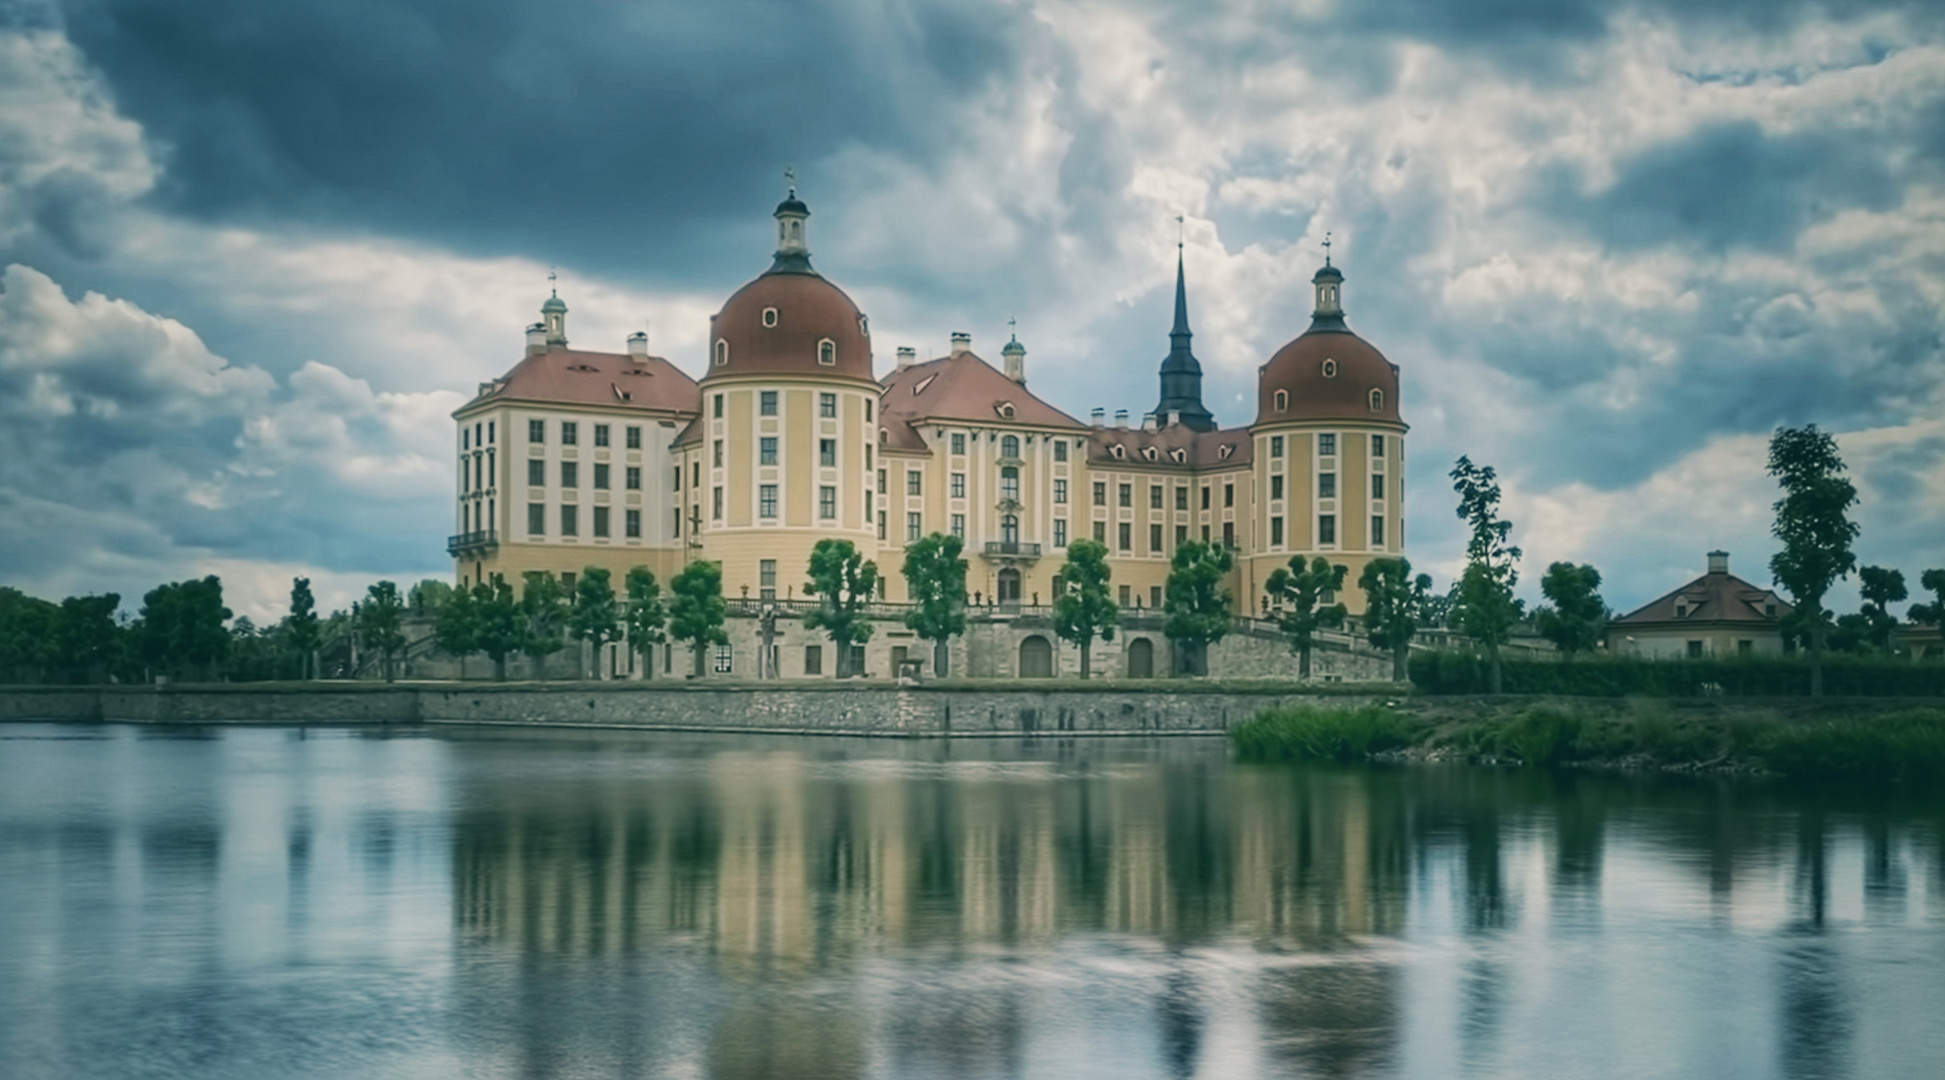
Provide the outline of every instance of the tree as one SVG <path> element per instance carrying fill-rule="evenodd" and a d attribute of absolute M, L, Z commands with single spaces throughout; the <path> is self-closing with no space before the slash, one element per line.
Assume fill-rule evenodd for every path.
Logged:
<path fill-rule="evenodd" d="M 1471 528 L 1467 551 L 1468 564 L 1459 584 L 1456 616 L 1460 630 L 1487 649 L 1489 660 L 1489 686 L 1492 693 L 1502 692 L 1501 648 L 1522 616 L 1523 604 L 1512 593 L 1518 579 L 1516 565 L 1522 550 L 1507 543 L 1513 525 L 1497 516 L 1501 493 L 1494 468 L 1474 465 L 1467 456 L 1460 457 L 1450 475 L 1460 499 L 1457 514 Z"/>
<path fill-rule="evenodd" d="M 469 590 L 463 584 L 446 596 L 436 609 L 433 635 L 435 645 L 440 651 L 457 658 L 460 666 L 460 679 L 466 679 L 466 658 L 480 647 L 481 613 L 481 600 L 477 590 Z"/>
<path fill-rule="evenodd" d="M 519 650 L 526 636 L 525 616 L 510 584 L 496 574 L 489 583 L 477 583 L 472 590 L 476 619 L 475 646 L 495 663 L 495 680 L 504 681 L 506 677 L 506 659 Z"/>
<path fill-rule="evenodd" d="M 1393 659 L 1393 682 L 1407 680 L 1409 645 L 1432 599 L 1430 574 L 1412 575 L 1409 561 L 1400 557 L 1374 559 L 1365 565 L 1358 583 L 1366 595 L 1366 636 L 1374 648 L 1391 651 Z"/>
<path fill-rule="evenodd" d="M 405 648 L 406 640 L 402 629 L 403 599 L 396 584 L 390 581 L 380 581 L 368 587 L 366 599 L 354 608 L 357 633 L 365 648 L 380 653 L 384 680 L 391 683 L 395 676 L 394 664 L 396 655 Z"/>
<path fill-rule="evenodd" d="M 537 680 L 544 680 L 544 659 L 564 647 L 566 595 L 558 578 L 546 571 L 525 571 L 523 575 L 521 609 L 524 625 L 520 649 L 529 658 L 530 676 Z"/>
<path fill-rule="evenodd" d="M 290 612 L 285 621 L 287 635 L 290 646 L 299 656 L 299 679 L 316 679 L 316 653 L 322 642 L 320 621 L 315 609 L 315 602 L 308 578 L 294 578 L 290 595 Z"/>
<path fill-rule="evenodd" d="M 1053 606 L 1054 627 L 1057 636 L 1077 646 L 1080 652 L 1082 680 L 1091 678 L 1091 646 L 1094 640 L 1112 641 L 1114 629 L 1118 625 L 1119 609 L 1109 595 L 1110 568 L 1107 562 L 1107 547 L 1092 539 L 1080 539 L 1070 543 Z"/>
<path fill-rule="evenodd" d="M 38 681 L 44 677 L 51 658 L 50 651 L 54 626 L 59 617 L 57 605 L 26 594 L 13 587 L 0 587 L 0 681 L 18 683 Z"/>
<path fill-rule="evenodd" d="M 1542 636 L 1553 642 L 1560 651 L 1570 657 L 1579 652 L 1594 650 L 1602 638 L 1610 613 L 1598 590 L 1602 579 L 1597 569 L 1590 564 L 1579 565 L 1563 561 L 1550 564 L 1541 582 L 1542 593 L 1552 604 L 1536 613 L 1537 629 Z"/>
<path fill-rule="evenodd" d="M 646 567 L 638 566 L 629 570 L 624 583 L 629 604 L 621 618 L 628 643 L 642 658 L 644 677 L 652 679 L 654 667 L 652 646 L 668 640 L 664 629 L 668 616 L 661 595 L 661 589 L 654 576 Z"/>
<path fill-rule="evenodd" d="M 214 680 L 218 665 L 227 657 L 232 638 L 224 626 L 233 613 L 222 602 L 222 583 L 216 575 L 161 585 L 146 594 L 136 635 L 141 656 L 152 668 L 180 677 L 193 673 Z"/>
<path fill-rule="evenodd" d="M 934 642 L 934 675 L 941 677 L 948 675 L 949 641 L 951 637 L 963 633 L 966 625 L 966 586 L 967 562 L 962 558 L 963 540 L 958 535 L 933 533 L 908 545 L 902 569 L 912 607 L 903 615 L 904 624 L 922 639 Z"/>
<path fill-rule="evenodd" d="M 1178 546 L 1171 560 L 1171 570 L 1165 586 L 1164 633 L 1174 645 L 1186 674 L 1207 674 L 1206 647 L 1222 639 L 1234 623 L 1233 599 L 1224 584 L 1235 563 L 1231 551 L 1219 544 L 1191 541 Z"/>
<path fill-rule="evenodd" d="M 1945 625 L 1945 569 L 1927 569 L 1920 575 L 1920 586 L 1934 595 L 1934 601 L 1930 603 L 1919 603 L 1911 605 L 1907 612 L 1908 618 L 1917 623 L 1935 626 Z"/>
<path fill-rule="evenodd" d="M 1275 570 L 1266 581 L 1265 590 L 1278 611 L 1279 625 L 1290 641 L 1292 650 L 1299 658 L 1299 679 L 1309 679 L 1311 670 L 1311 653 L 1318 630 L 1343 626 L 1348 611 L 1343 603 L 1323 603 L 1324 597 L 1341 589 L 1349 568 L 1331 563 L 1319 556 L 1306 566 L 1302 555 L 1291 557 L 1287 567 Z"/>
<path fill-rule="evenodd" d="M 122 654 L 122 633 L 114 618 L 120 602 L 120 595 L 111 593 L 97 596 L 70 597 L 63 600 L 54 614 L 52 652 L 58 666 L 65 670 L 69 679 L 88 683 L 105 681 L 109 672 L 119 664 Z"/>
<path fill-rule="evenodd" d="M 1795 610 L 1793 618 L 1808 639 L 1811 669 L 1811 695 L 1819 698 L 1823 693 L 1822 662 L 1831 621 L 1823 599 L 1836 580 L 1847 576 L 1856 564 L 1851 545 L 1860 530 L 1848 517 L 1848 510 L 1857 503 L 1856 489 L 1846 478 L 1835 440 L 1812 424 L 1802 428 L 1778 428 L 1770 442 L 1767 472 L 1778 481 L 1784 496 L 1775 503 L 1776 516 L 1771 533 L 1783 546 L 1769 561 L 1773 579 L 1790 593 Z"/>
<path fill-rule="evenodd" d="M 413 614 L 419 616 L 436 614 L 447 601 L 453 597 L 458 590 L 441 580 L 428 578 L 422 580 L 411 587 L 407 595 L 408 606 Z"/>
<path fill-rule="evenodd" d="M 1897 619 L 1887 610 L 1890 604 L 1906 600 L 1909 595 L 1903 573 L 1899 570 L 1874 566 L 1866 566 L 1859 569 L 1860 593 L 1863 603 L 1860 613 L 1867 621 L 1867 639 L 1877 650 L 1888 654 L 1892 651 Z"/>
<path fill-rule="evenodd" d="M 619 612 L 609 570 L 588 565 L 577 579 L 572 609 L 567 615 L 571 635 L 577 640 L 591 643 L 595 670 L 592 677 L 598 678 L 601 650 L 605 644 L 620 637 Z"/>
<path fill-rule="evenodd" d="M 809 559 L 806 595 L 821 597 L 819 606 L 806 614 L 802 622 L 807 629 L 824 629 L 831 638 L 837 651 L 836 672 L 839 679 L 851 675 L 850 653 L 853 645 L 868 641 L 873 631 L 864 611 L 878 587 L 879 578 L 875 563 L 864 559 L 851 541 L 826 538 L 817 542 Z"/>
<path fill-rule="evenodd" d="M 690 643 L 694 662 L 694 677 L 703 677 L 706 646 L 728 644 L 728 638 L 724 628 L 727 606 L 722 594 L 720 565 L 714 562 L 697 561 L 689 563 L 670 582 L 669 633 L 672 638 Z"/>

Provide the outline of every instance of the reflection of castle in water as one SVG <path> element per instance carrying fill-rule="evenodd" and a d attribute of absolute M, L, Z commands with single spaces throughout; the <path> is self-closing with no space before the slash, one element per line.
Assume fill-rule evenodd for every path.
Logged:
<path fill-rule="evenodd" d="M 692 775 L 519 787 L 462 812 L 455 831 L 456 919 L 463 933 L 538 951 L 603 952 L 686 938 L 705 945 L 720 960 L 801 966 L 910 943 L 1043 947 L 1072 932 L 1110 932 L 1181 945 L 1228 937 L 1314 944 L 1356 935 L 1396 933 L 1403 918 L 1407 823 L 1389 792 L 1376 799 L 1371 775 L 1111 767 L 1079 783 L 1043 764 L 986 760 L 844 765 L 790 753 L 726 753 L 707 759 Z"/>

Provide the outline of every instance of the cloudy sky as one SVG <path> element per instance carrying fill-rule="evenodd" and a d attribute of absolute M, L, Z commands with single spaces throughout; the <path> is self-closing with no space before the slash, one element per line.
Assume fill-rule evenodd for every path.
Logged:
<path fill-rule="evenodd" d="M 292 573 L 310 574 L 333 607 L 371 580 L 448 574 L 450 409 L 514 362 L 555 265 L 577 345 L 615 350 L 645 326 L 656 351 L 699 374 L 708 314 L 766 263 L 781 169 L 794 164 L 811 207 L 816 262 L 870 313 L 882 368 L 900 344 L 934 355 L 961 329 L 990 355 L 1016 317 L 1035 390 L 1069 411 L 1151 407 L 1168 327 L 1177 214 L 1185 216 L 1191 309 L 1211 407 L 1230 425 L 1253 417 L 1254 368 L 1307 324 L 1310 278 L 1330 230 L 1352 325 L 1403 368 L 1410 446 L 1408 554 L 1446 581 L 1462 544 L 1445 473 L 1460 452 L 1501 469 L 1530 590 L 1549 560 L 1593 561 L 1625 609 L 1700 572 L 1704 550 L 1723 545 L 1743 575 L 1765 582 L 1772 486 L 1762 473 L 1765 435 L 1777 425 L 1815 422 L 1836 433 L 1862 492 L 1860 559 L 1907 569 L 1945 565 L 1945 7 L 1932 2 L 1393 0 L 1038 2 L 792 0 L 506 3 L 495 0 L 0 0 L 0 581 L 43 595 L 144 588 L 175 576 L 220 572 L 240 613 L 279 615 Z"/>

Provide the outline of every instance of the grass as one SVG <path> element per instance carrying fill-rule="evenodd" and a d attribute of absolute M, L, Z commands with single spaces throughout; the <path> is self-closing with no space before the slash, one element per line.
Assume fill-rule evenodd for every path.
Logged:
<path fill-rule="evenodd" d="M 1914 709 L 1863 719 L 1850 719 L 1798 725 L 1763 732 L 1754 739 L 1755 752 L 1769 770 L 1790 779 L 1862 784 L 1931 784 L 1945 779 L 1945 709 Z"/>
<path fill-rule="evenodd" d="M 1374 753 L 1403 748 L 1413 743 L 1413 732 L 1407 719 L 1391 709 L 1380 706 L 1341 708 L 1299 706 L 1265 711 L 1231 733 L 1240 756 L 1246 760 L 1316 760 L 1346 763 L 1364 760 Z"/>

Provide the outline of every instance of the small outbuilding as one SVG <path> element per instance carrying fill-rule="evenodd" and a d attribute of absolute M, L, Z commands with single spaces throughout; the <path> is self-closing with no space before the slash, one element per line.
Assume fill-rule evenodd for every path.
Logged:
<path fill-rule="evenodd" d="M 1793 608 L 1773 591 L 1745 581 L 1729 573 L 1727 552 L 1717 550 L 1707 554 L 1707 573 L 1608 624 L 1606 646 L 1611 654 L 1660 659 L 1700 658 L 1779 654 L 1788 651 L 1781 627 Z"/>

